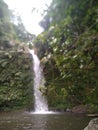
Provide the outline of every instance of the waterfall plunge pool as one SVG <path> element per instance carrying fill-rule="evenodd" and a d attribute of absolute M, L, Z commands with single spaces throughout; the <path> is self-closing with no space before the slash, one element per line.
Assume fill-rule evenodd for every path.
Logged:
<path fill-rule="evenodd" d="M 0 113 L 0 130 L 82 130 L 86 127 L 88 123 L 91 119 L 92 118 L 88 117 L 81 115 L 75 115 L 68 113 L 57 113 L 53 112 L 40 114 L 31 112 L 4 112 Z"/>
<path fill-rule="evenodd" d="M 42 71 L 40 67 L 40 62 L 36 54 L 35 55 L 33 50 L 31 50 L 32 57 L 34 61 L 34 70 L 35 74 L 34 83 L 34 90 L 35 104 L 34 108 L 35 112 L 4 112 L 0 113 L 0 130 L 83 130 L 88 124 L 88 122 L 92 119 L 89 117 L 78 115 L 74 115 L 69 113 L 55 112 L 48 111 L 48 107 L 46 99 L 42 97 L 42 96 L 39 90 L 40 85 L 43 86 L 44 86 Z"/>

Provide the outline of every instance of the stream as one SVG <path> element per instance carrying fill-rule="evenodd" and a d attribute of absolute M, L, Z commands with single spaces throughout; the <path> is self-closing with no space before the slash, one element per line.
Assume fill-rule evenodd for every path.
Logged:
<path fill-rule="evenodd" d="M 40 114 L 36 114 L 32 113 L 34 114 L 27 112 L 3 112 L 1 113 L 0 114 L 0 130 L 83 130 L 88 124 L 91 119 L 92 118 L 81 115 L 77 115 L 66 113 L 56 113 Z"/>

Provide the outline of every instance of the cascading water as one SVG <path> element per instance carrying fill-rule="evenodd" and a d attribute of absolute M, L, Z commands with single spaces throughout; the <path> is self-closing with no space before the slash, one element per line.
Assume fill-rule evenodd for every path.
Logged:
<path fill-rule="evenodd" d="M 33 63 L 33 69 L 35 74 L 34 77 L 34 93 L 35 103 L 34 108 L 35 112 L 43 112 L 48 111 L 48 107 L 46 97 L 45 99 L 45 95 L 44 97 L 42 93 L 40 90 L 41 86 L 42 88 L 46 87 L 44 86 L 45 82 L 44 78 L 42 74 L 42 69 L 40 65 L 40 61 L 36 54 L 35 55 L 34 50 L 30 50 L 31 55 L 32 53 Z"/>

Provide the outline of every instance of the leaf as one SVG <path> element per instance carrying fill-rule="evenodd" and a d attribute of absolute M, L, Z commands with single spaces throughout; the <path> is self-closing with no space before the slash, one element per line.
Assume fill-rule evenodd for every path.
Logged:
<path fill-rule="evenodd" d="M 2 67 L 7 67 L 5 66 L 9 63 L 6 61 L 1 64 Z"/>

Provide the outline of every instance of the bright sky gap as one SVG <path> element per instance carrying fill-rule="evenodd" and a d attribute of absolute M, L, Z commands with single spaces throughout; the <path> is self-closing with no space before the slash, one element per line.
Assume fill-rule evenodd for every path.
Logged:
<path fill-rule="evenodd" d="M 49 6 L 52 0 L 40 0 L 42 1 L 38 0 L 24 0 L 26 1 L 22 0 L 4 0 L 7 4 L 9 7 L 9 9 L 14 10 L 16 14 L 21 16 L 22 21 L 28 32 L 29 32 L 36 35 L 40 34 L 43 30 L 39 25 L 39 23 L 42 19 L 43 18 L 41 14 L 43 11 L 43 10 L 47 9 L 47 8 L 46 4 L 47 5 Z M 32 11 L 34 7 L 37 11 L 38 10 L 38 12 L 36 11 L 32 12 Z"/>

